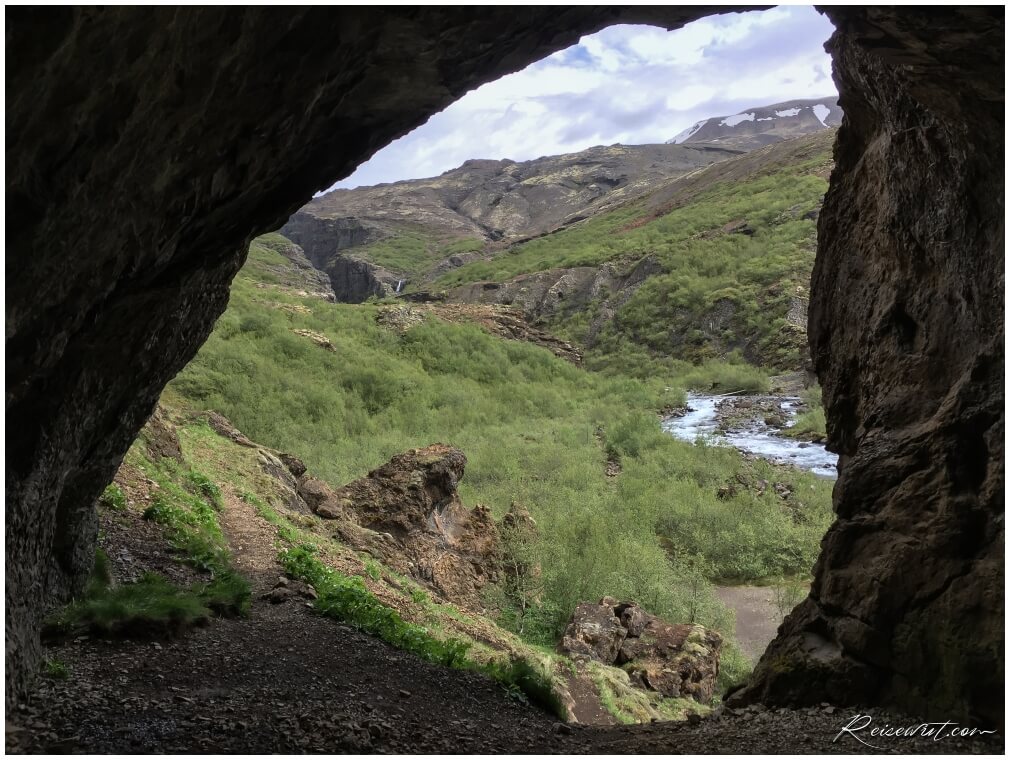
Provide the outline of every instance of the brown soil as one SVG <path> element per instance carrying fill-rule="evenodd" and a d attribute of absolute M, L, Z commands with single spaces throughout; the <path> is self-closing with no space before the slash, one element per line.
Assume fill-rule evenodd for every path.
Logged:
<path fill-rule="evenodd" d="M 570 676 L 567 680 L 567 688 L 572 699 L 571 708 L 572 716 L 577 723 L 587 726 L 600 726 L 617 725 L 617 720 L 602 706 L 597 688 L 588 674 L 582 673 Z"/>

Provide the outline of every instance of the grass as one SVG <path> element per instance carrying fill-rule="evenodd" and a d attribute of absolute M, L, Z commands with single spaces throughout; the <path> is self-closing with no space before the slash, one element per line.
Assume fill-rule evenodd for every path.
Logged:
<path fill-rule="evenodd" d="M 160 575 L 148 572 L 135 582 L 97 590 L 93 588 L 82 598 L 73 602 L 47 621 L 45 635 L 51 639 L 84 633 L 105 637 L 160 637 L 176 635 L 189 628 L 206 623 L 213 614 L 243 614 L 248 605 L 248 584 L 236 576 L 219 577 L 208 583 L 185 588 L 173 584 Z"/>
<path fill-rule="evenodd" d="M 785 435 L 805 440 L 822 440 L 827 436 L 826 425 L 826 419 L 823 407 L 820 386 L 815 385 L 805 391 L 802 396 L 806 411 L 798 415 L 794 424 L 783 431 Z"/>
<path fill-rule="evenodd" d="M 127 505 L 126 498 L 122 490 L 114 483 L 107 486 L 99 500 L 99 503 L 106 508 L 121 512 L 127 510 Z"/>
<path fill-rule="evenodd" d="M 550 675 L 528 661 L 517 659 L 506 661 L 477 662 L 467 657 L 472 644 L 461 639 L 437 637 L 424 627 L 404 620 L 396 611 L 381 603 L 359 577 L 346 576 L 327 566 L 316 557 L 314 547 L 304 545 L 280 551 L 280 560 L 286 572 L 311 584 L 319 595 L 313 606 L 318 613 L 352 625 L 385 641 L 395 647 L 412 653 L 430 662 L 453 668 L 480 671 L 526 699 L 530 703 L 561 718 L 567 718 L 564 706 L 552 688 Z"/>
<path fill-rule="evenodd" d="M 703 715 L 710 711 L 709 707 L 687 698 L 671 698 L 632 687 L 628 673 L 618 668 L 602 666 L 598 663 L 590 663 L 588 672 L 598 693 L 602 707 L 620 723 L 626 725 L 650 722 L 652 720 L 668 720 L 677 721 L 684 720 L 690 711 Z"/>
<path fill-rule="evenodd" d="M 47 677 L 56 680 L 68 680 L 71 674 L 70 668 L 66 664 L 59 660 L 51 660 L 47 659 L 43 661 L 43 674 Z"/>
<path fill-rule="evenodd" d="M 415 280 L 425 273 L 436 263 L 454 254 L 479 251 L 483 249 L 484 242 L 477 238 L 465 238 L 447 239 L 443 236 L 434 234 L 418 225 L 401 224 L 396 226 L 391 235 L 364 246 L 357 247 L 348 252 L 404 276 L 413 285 Z"/>

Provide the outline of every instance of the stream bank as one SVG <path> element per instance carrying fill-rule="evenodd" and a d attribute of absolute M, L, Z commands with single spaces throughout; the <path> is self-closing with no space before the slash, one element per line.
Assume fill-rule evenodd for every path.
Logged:
<path fill-rule="evenodd" d="M 810 471 L 819 476 L 832 479 L 837 478 L 837 455 L 828 451 L 822 443 L 798 440 L 785 435 L 781 431 L 794 425 L 803 399 L 797 396 L 721 396 L 689 393 L 686 410 L 682 415 L 668 417 L 662 424 L 664 430 L 679 439 L 694 443 L 701 439 L 710 444 L 728 446 L 775 463 L 789 465 Z"/>

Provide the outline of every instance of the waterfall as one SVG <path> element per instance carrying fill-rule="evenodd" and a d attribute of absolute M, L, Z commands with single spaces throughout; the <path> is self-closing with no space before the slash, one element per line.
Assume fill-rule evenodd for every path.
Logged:
<path fill-rule="evenodd" d="M 401 291 L 402 286 L 405 280 L 401 279 L 400 278 L 396 287 L 395 294 L 399 294 Z"/>

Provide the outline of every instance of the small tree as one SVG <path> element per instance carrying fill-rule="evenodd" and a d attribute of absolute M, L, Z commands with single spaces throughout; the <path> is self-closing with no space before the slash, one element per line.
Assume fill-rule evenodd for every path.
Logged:
<path fill-rule="evenodd" d="M 523 634 L 526 625 L 527 617 L 534 606 L 541 603 L 544 589 L 544 580 L 538 560 L 538 549 L 539 535 L 535 523 L 526 510 L 514 504 L 499 526 L 500 558 L 502 573 L 501 586 L 507 601 L 514 608 L 517 633 Z"/>

